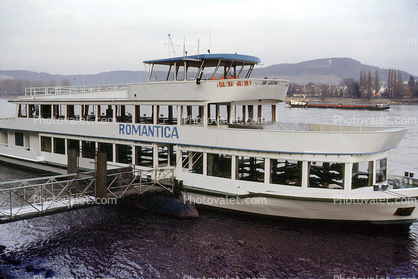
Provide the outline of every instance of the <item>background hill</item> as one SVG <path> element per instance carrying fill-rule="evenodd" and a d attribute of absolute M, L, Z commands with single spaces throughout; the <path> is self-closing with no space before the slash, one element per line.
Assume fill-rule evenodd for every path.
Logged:
<path fill-rule="evenodd" d="M 388 73 L 389 69 L 382 69 L 378 67 L 363 64 L 351 58 L 328 58 L 312 60 L 293 64 L 278 64 L 262 68 L 257 68 L 252 72 L 252 77 L 263 77 L 287 79 L 294 83 L 305 85 L 311 82 L 317 84 L 321 83 L 332 85 L 338 85 L 344 78 L 351 78 L 355 80 L 359 80 L 360 70 L 372 71 L 372 76 L 375 77 L 375 71 L 379 70 L 380 81 L 387 81 Z M 127 83 L 141 83 L 146 81 L 146 71 L 118 71 L 104 72 L 96 74 L 82 75 L 52 75 L 52 74 L 18 70 L 12 71 L 0 71 L 0 80 L 11 79 L 20 79 L 34 81 L 42 81 L 48 83 L 54 80 L 56 85 L 60 85 L 64 80 L 68 80 L 71 85 L 91 85 L 104 84 Z M 403 80 L 408 82 L 411 74 L 401 70 Z M 415 80 L 418 77 L 414 76 Z"/>
<path fill-rule="evenodd" d="M 328 58 L 326 59 L 318 59 L 292 64 L 278 64 L 263 68 L 257 69 L 253 71 L 253 76 L 275 78 L 280 78 L 287 79 L 294 83 L 305 85 L 311 82 L 317 84 L 322 83 L 332 85 L 338 85 L 343 79 L 348 78 L 358 81 L 359 79 L 361 70 L 366 70 L 367 74 L 370 68 L 373 78 L 375 75 L 375 71 L 378 70 L 380 81 L 387 81 L 389 69 L 382 69 L 378 67 L 363 64 L 351 58 Z M 411 74 L 401 70 L 403 80 L 409 80 Z"/>

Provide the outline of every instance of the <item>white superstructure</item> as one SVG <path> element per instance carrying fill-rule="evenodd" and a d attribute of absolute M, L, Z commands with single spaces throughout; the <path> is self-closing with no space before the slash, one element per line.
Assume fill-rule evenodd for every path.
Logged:
<path fill-rule="evenodd" d="M 385 189 L 388 184 L 387 169 L 388 150 L 396 147 L 407 131 L 404 127 L 367 127 L 332 125 L 302 124 L 297 126 L 284 123 L 275 123 L 278 118 L 276 105 L 284 100 L 290 81 L 271 79 L 250 79 L 252 68 L 261 61 L 256 57 L 234 54 L 207 54 L 156 60 L 144 61 L 149 70 L 148 82 L 144 84 L 81 87 L 27 88 L 24 96 L 12 101 L 17 105 L 15 117 L 0 120 L 0 159 L 13 163 L 53 170 L 66 168 L 68 148 L 80 149 L 79 168 L 93 169 L 96 150 L 107 152 L 108 167 L 133 166 L 144 169 L 175 168 L 176 179 L 181 180 L 185 189 L 184 198 L 202 204 L 247 212 L 285 217 L 332 220 L 366 221 L 380 223 L 409 223 L 415 221 L 418 215 L 413 199 L 418 196 L 418 188 Z"/>

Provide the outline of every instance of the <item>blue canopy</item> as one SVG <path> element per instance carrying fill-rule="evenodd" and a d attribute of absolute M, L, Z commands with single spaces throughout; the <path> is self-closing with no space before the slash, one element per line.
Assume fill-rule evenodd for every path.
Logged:
<path fill-rule="evenodd" d="M 262 62 L 258 57 L 246 55 L 238 54 L 199 54 L 201 55 L 196 55 L 181 57 L 176 57 L 164 59 L 148 60 L 142 62 L 149 64 L 173 64 L 180 61 L 193 61 L 212 60 L 219 61 L 217 60 L 233 61 L 241 63 L 250 64 L 256 64 Z"/>

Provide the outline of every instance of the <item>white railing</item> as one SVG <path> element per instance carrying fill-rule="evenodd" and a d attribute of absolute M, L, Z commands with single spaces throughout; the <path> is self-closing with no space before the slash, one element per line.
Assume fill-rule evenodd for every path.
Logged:
<path fill-rule="evenodd" d="M 95 92 L 105 91 L 118 90 L 122 90 L 127 88 L 127 84 L 115 84 L 113 85 L 103 85 L 81 86 L 73 86 L 51 87 L 30 87 L 25 89 L 25 96 L 47 95 L 68 94 L 78 93 Z"/>

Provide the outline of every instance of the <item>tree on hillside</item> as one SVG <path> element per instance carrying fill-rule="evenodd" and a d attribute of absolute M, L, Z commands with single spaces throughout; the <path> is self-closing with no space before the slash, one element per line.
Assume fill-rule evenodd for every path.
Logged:
<path fill-rule="evenodd" d="M 365 97 L 368 100 L 370 100 L 372 96 L 372 76 L 370 68 L 369 71 L 367 78 L 367 89 Z"/>
<path fill-rule="evenodd" d="M 345 78 L 347 79 L 343 79 L 342 83 L 345 87 L 346 85 L 346 93 L 347 97 L 352 98 L 359 98 L 361 97 L 360 86 L 358 82 L 350 78 Z"/>
<path fill-rule="evenodd" d="M 410 78 L 408 82 L 408 87 L 412 95 L 412 97 L 418 97 L 418 88 L 417 83 L 413 77 L 414 76 L 410 76 Z"/>
<path fill-rule="evenodd" d="M 380 82 L 379 73 L 377 69 L 375 72 L 374 90 L 375 92 L 374 91 L 375 96 L 378 96 L 379 94 L 380 86 Z"/>

